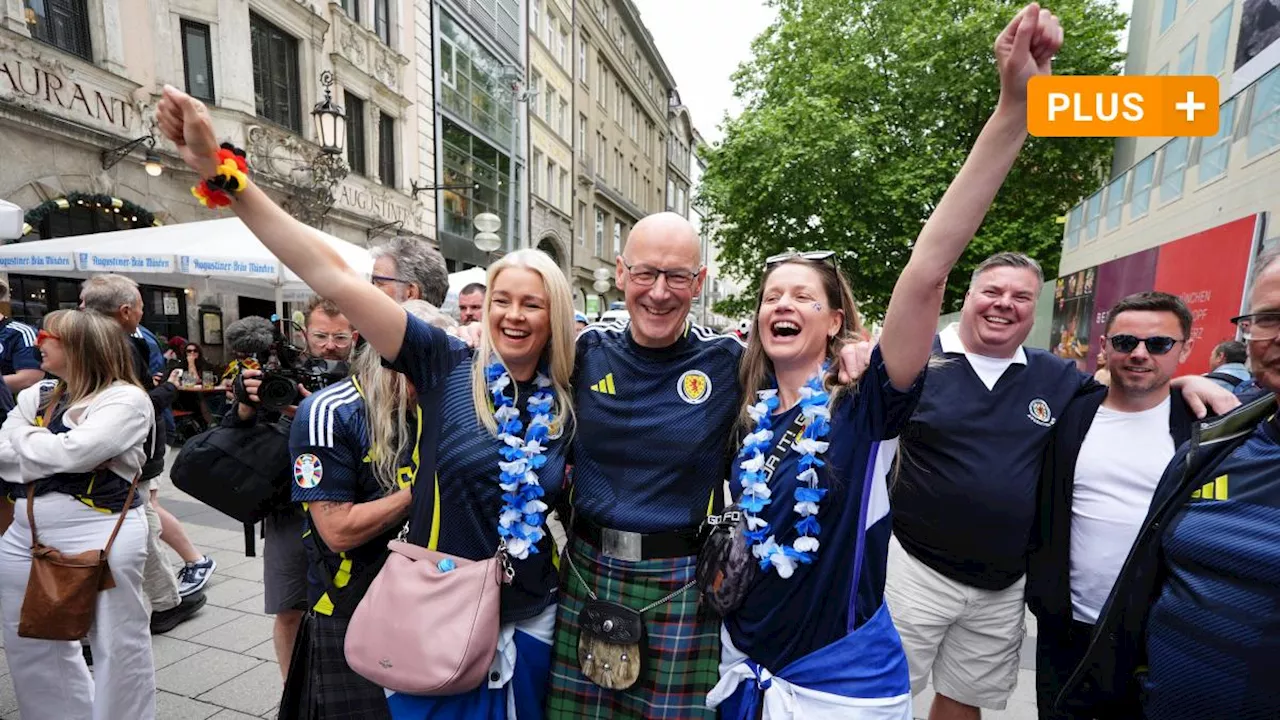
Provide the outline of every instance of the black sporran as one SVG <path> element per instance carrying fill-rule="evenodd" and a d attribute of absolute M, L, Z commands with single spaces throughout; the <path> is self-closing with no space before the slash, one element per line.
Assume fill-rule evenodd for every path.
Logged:
<path fill-rule="evenodd" d="M 588 600 L 579 616 L 578 659 L 582 673 L 594 683 L 607 689 L 624 690 L 635 684 L 640 676 L 643 656 L 646 651 L 646 636 L 644 622 L 640 613 L 618 604 L 601 600 Z"/>
<path fill-rule="evenodd" d="M 760 573 L 759 563 L 747 545 L 745 537 L 747 518 L 736 503 L 725 510 L 721 515 L 708 517 L 706 522 L 709 529 L 698 557 L 695 576 L 703 601 L 717 614 L 724 616 L 739 608 Z"/>

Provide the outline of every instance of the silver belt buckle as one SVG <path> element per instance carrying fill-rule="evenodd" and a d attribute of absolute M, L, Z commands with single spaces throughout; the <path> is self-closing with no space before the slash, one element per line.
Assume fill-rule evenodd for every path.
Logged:
<path fill-rule="evenodd" d="M 605 528 L 601 528 L 601 550 L 604 555 L 611 558 L 632 562 L 638 562 L 642 560 L 642 534 L 638 533 Z"/>

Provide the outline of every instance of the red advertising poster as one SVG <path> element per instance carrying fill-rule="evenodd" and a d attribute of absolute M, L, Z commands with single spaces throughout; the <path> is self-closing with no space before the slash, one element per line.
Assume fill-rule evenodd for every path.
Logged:
<path fill-rule="evenodd" d="M 1180 367 L 1179 374 L 1200 374 L 1208 371 L 1208 358 L 1214 346 L 1224 340 L 1235 339 L 1235 329 L 1229 320 L 1240 311 L 1256 231 L 1257 215 L 1253 215 L 1060 278 L 1056 281 L 1051 350 L 1058 356 L 1074 360 L 1082 370 L 1094 371 L 1109 308 L 1127 295 L 1154 289 L 1180 296 L 1193 312 L 1193 349 L 1188 361 Z"/>
<path fill-rule="evenodd" d="M 1196 374 L 1207 372 L 1209 356 L 1217 343 L 1235 338 L 1235 329 L 1229 320 L 1240 312 L 1255 232 L 1256 216 L 1250 216 L 1160 246 L 1154 288 L 1180 296 L 1193 312 L 1192 338 L 1197 340 L 1187 361 L 1180 369 L 1181 373 Z"/>

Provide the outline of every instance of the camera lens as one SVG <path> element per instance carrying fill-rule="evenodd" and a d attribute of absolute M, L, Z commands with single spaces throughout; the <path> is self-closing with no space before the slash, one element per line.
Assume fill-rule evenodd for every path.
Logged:
<path fill-rule="evenodd" d="M 277 411 L 285 407 L 296 404 L 299 394 L 295 383 L 291 378 L 268 372 L 263 378 L 258 390 L 261 407 L 268 410 Z"/>

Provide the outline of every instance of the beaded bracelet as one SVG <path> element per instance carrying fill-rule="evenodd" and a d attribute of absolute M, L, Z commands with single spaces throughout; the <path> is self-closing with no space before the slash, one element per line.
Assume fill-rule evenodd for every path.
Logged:
<path fill-rule="evenodd" d="M 231 204 L 231 193 L 241 193 L 248 185 L 246 154 L 244 150 L 237 148 L 229 143 L 222 143 L 218 155 L 217 175 L 203 180 L 191 189 L 192 193 L 202 205 L 208 208 L 225 207 Z"/>

